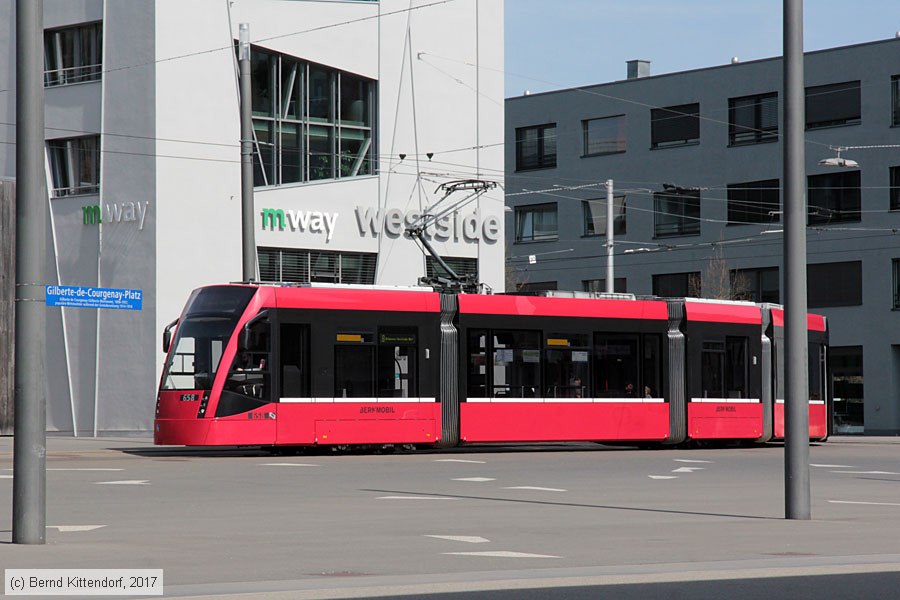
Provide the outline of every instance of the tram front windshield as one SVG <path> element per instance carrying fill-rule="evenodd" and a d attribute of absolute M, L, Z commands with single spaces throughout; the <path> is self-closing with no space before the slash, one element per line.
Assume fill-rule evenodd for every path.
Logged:
<path fill-rule="evenodd" d="M 197 290 L 190 299 L 177 329 L 175 339 L 164 369 L 161 385 L 161 390 L 210 390 L 226 345 L 234 332 L 239 318 L 255 291 L 249 287 L 213 287 Z"/>

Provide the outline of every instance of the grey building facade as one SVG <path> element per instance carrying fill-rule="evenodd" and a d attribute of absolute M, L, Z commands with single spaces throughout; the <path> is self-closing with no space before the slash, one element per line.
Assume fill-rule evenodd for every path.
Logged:
<path fill-rule="evenodd" d="M 629 63 L 628 80 L 511 98 L 506 100 L 507 289 L 604 290 L 606 275 L 606 179 L 614 180 L 614 291 L 665 296 L 699 296 L 783 303 L 781 210 L 782 160 L 782 60 L 776 58 L 655 76 L 650 75 L 646 61 Z M 808 217 L 808 294 L 810 311 L 825 315 L 830 323 L 836 433 L 900 434 L 900 38 L 808 53 L 805 59 L 806 101 L 806 158 Z"/>

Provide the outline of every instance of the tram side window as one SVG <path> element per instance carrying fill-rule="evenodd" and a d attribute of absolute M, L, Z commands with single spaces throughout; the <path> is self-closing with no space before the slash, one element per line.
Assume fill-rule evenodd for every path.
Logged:
<path fill-rule="evenodd" d="M 702 394 L 704 398 L 748 398 L 747 375 L 747 337 L 728 337 L 723 341 L 704 341 L 702 346 L 701 367 L 701 378 Z"/>
<path fill-rule="evenodd" d="M 808 348 L 808 358 L 809 396 L 810 400 L 821 400 L 825 398 L 823 394 L 825 375 L 825 346 L 820 343 L 810 342 Z"/>
<path fill-rule="evenodd" d="M 648 334 L 643 336 L 642 386 L 641 391 L 641 396 L 647 398 L 658 398 L 663 396 L 663 392 L 660 384 L 661 378 L 661 369 L 660 350 L 661 340 L 659 335 Z"/>
<path fill-rule="evenodd" d="M 335 366 L 334 372 L 335 376 L 334 393 L 336 397 L 353 398 L 375 398 L 375 380 L 374 376 L 375 354 L 375 346 L 372 333 L 338 333 L 336 337 L 336 344 L 334 348 Z"/>
<path fill-rule="evenodd" d="M 290 323 L 281 324 L 280 333 L 281 377 L 282 390 L 281 397 L 290 398 L 297 398 L 308 397 L 310 388 L 309 363 L 309 328 L 305 325 Z"/>
<path fill-rule="evenodd" d="M 468 337 L 467 394 L 467 398 L 483 398 L 488 397 L 487 390 L 487 366 L 486 359 L 488 330 L 469 330 Z"/>
<path fill-rule="evenodd" d="M 748 380 L 748 341 L 746 337 L 726 337 L 726 391 L 729 398 L 745 398 L 749 397 Z"/>
<path fill-rule="evenodd" d="M 590 388 L 589 336 L 585 334 L 560 334 L 552 333 L 547 336 L 546 343 L 548 347 L 544 351 L 544 374 L 545 396 L 552 398 L 579 398 L 586 397 Z"/>
<path fill-rule="evenodd" d="M 418 396 L 417 383 L 417 338 L 415 329 L 403 328 L 405 329 L 379 329 L 378 345 L 377 384 L 378 397 L 396 397 L 403 398 L 414 397 Z"/>
<path fill-rule="evenodd" d="M 785 397 L 785 381 L 784 350 L 784 339 L 780 329 L 775 332 L 773 347 L 773 362 L 775 373 L 775 398 L 783 400 Z"/>
<path fill-rule="evenodd" d="M 597 333 L 594 337 L 594 397 L 603 398 L 638 397 L 639 391 L 635 387 L 639 381 L 639 340 L 637 335 L 625 334 L 611 334 Z"/>
<path fill-rule="evenodd" d="M 725 343 L 718 341 L 704 341 L 702 346 L 701 369 L 702 398 L 724 398 Z"/>
<path fill-rule="evenodd" d="M 271 344 L 270 323 L 266 318 L 250 324 L 249 329 L 249 335 L 247 347 L 239 350 L 235 357 L 225 383 L 224 390 L 229 391 L 260 400 L 268 401 L 270 390 L 270 380 L 269 361 Z"/>
<path fill-rule="evenodd" d="M 492 330 L 492 397 L 541 397 L 541 333 L 537 331 L 507 330 Z"/>

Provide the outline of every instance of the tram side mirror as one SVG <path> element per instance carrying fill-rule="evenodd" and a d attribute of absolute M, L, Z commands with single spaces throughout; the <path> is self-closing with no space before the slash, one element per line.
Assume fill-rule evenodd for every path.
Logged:
<path fill-rule="evenodd" d="M 172 335 L 172 329 L 178 324 L 178 318 L 165 327 L 163 334 L 162 343 L 162 348 L 163 352 L 167 354 L 169 350 L 171 345 Z"/>
<path fill-rule="evenodd" d="M 238 351 L 245 351 L 253 349 L 253 335 L 252 331 L 255 324 L 268 318 L 268 311 L 264 310 L 256 315 L 245 324 L 241 330 L 238 340 Z"/>

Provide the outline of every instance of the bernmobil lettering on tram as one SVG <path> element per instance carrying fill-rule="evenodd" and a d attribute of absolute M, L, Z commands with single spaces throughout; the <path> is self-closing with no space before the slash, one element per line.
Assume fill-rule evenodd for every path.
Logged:
<path fill-rule="evenodd" d="M 361 414 L 375 413 L 379 413 L 383 414 L 388 413 L 395 413 L 394 407 L 384 407 L 368 406 L 364 406 L 359 409 Z"/>

